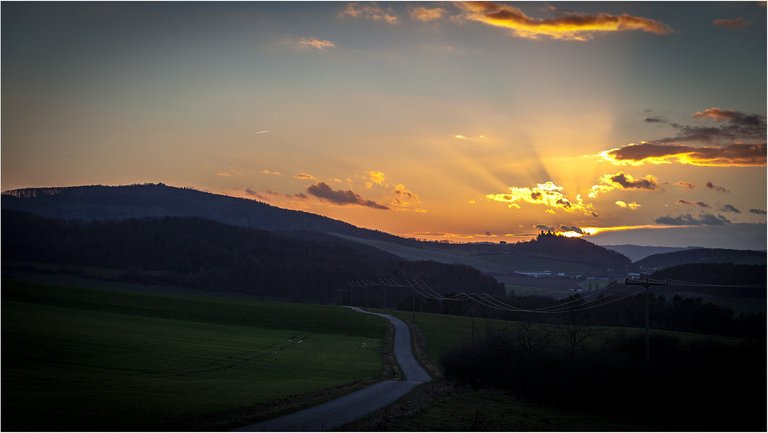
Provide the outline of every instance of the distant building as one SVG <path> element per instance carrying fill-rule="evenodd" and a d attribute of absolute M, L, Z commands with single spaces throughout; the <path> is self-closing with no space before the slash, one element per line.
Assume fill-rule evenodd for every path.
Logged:
<path fill-rule="evenodd" d="M 538 278 L 547 278 L 552 277 L 552 273 L 549 269 L 544 271 L 538 272 L 526 272 L 518 271 L 515 273 L 531 277 Z"/>

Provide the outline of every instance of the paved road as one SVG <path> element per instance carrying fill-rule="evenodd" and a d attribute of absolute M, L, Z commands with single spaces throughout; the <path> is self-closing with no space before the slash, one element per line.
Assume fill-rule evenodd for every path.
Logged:
<path fill-rule="evenodd" d="M 323 404 L 291 414 L 238 428 L 234 431 L 319 431 L 330 430 L 363 417 L 375 411 L 390 405 L 409 392 L 417 385 L 431 381 L 429 374 L 422 368 L 413 355 L 411 348 L 411 335 L 406 324 L 393 316 L 367 312 L 355 307 L 350 307 L 359 312 L 377 315 L 385 318 L 393 324 L 395 331 L 394 346 L 396 359 L 404 375 L 404 381 L 383 381 Z"/>

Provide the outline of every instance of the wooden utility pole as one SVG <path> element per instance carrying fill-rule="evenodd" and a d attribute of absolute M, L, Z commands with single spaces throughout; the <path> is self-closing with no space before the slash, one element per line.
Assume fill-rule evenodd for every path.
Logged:
<path fill-rule="evenodd" d="M 649 334 L 650 304 L 650 293 L 649 288 L 654 285 L 663 286 L 671 285 L 668 281 L 649 279 L 645 275 L 641 275 L 640 279 L 625 279 L 625 285 L 641 285 L 645 287 L 645 360 L 646 372 L 650 372 L 650 338 Z"/>

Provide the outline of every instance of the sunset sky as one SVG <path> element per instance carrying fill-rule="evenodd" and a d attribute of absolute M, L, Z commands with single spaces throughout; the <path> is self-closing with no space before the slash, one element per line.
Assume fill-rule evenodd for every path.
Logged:
<path fill-rule="evenodd" d="M 572 236 L 586 234 L 592 242 L 766 249 L 766 8 L 764 2 L 588 3 L 151 3 L 6 3 L 2 4 L 2 190 L 26 187 L 159 182 L 259 200 L 276 206 L 307 211 L 404 236 L 457 241 L 520 241 L 547 227 Z"/>

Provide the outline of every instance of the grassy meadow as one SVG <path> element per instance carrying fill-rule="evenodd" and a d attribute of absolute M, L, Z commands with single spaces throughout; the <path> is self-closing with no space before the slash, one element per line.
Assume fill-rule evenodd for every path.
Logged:
<path fill-rule="evenodd" d="M 2 430 L 190 430 L 214 428 L 247 419 L 254 414 L 265 413 L 327 390 L 381 377 L 383 365 L 381 352 L 387 321 L 339 307 L 227 299 L 205 296 L 164 295 L 36 285 L 4 280 L 2 287 Z"/>

